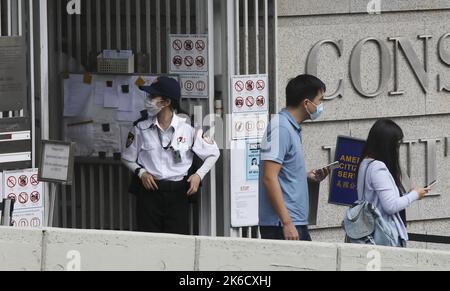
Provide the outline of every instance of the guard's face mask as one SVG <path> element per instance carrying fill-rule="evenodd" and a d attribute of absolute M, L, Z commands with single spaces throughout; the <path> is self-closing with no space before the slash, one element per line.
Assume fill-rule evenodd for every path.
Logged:
<path fill-rule="evenodd" d="M 161 102 L 159 100 L 147 98 L 145 101 L 145 106 L 150 116 L 156 116 L 161 112 L 164 107 L 160 107 L 158 104 Z"/>
<path fill-rule="evenodd" d="M 315 120 L 319 119 L 322 114 L 324 111 L 324 105 L 322 102 L 320 105 L 316 105 L 316 104 L 310 101 L 307 101 L 310 103 L 314 105 L 314 108 L 315 106 L 317 110 L 313 113 L 312 114 L 306 106 L 306 110 L 307 112 L 310 116 L 311 120 L 315 121 Z"/>

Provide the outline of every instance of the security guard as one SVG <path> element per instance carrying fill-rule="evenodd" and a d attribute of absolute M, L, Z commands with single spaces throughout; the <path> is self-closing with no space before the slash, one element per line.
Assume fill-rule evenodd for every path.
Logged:
<path fill-rule="evenodd" d="M 188 198 L 197 192 L 203 179 L 219 159 L 220 154 L 217 144 L 210 138 L 204 135 L 202 130 L 195 130 L 187 121 L 179 115 L 181 111 L 180 107 L 181 91 L 180 85 L 176 80 L 166 77 L 161 77 L 150 86 L 139 88 L 148 94 L 146 105 L 148 116 L 137 121 L 129 134 L 126 146 L 122 154 L 123 163 L 139 177 L 139 190 L 137 194 L 137 216 L 138 230 L 144 232 L 151 232 L 181 234 L 188 234 L 189 230 L 188 220 Z M 194 154 L 205 162 L 194 174 L 187 176 L 193 164 Z"/>

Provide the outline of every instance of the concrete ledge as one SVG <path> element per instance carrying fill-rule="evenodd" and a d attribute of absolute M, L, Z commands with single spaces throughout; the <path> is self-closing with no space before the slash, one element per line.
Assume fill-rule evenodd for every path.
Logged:
<path fill-rule="evenodd" d="M 333 15 L 340 14 L 355 14 L 368 13 L 367 7 L 371 0 L 317 0 L 313 1 L 309 0 L 278 0 L 278 13 L 280 17 L 301 16 Z M 410 0 L 406 1 L 400 0 L 373 0 L 381 2 L 381 13 L 386 12 L 419 11 L 446 9 L 450 9 L 450 4 L 448 0 L 429 0 L 425 1 L 421 0 Z"/>
<path fill-rule="evenodd" d="M 80 266 L 83 271 L 98 270 L 122 270 L 171 271 L 194 271 L 195 251 L 195 238 L 169 235 L 132 233 L 128 232 L 92 231 L 45 229 L 43 233 L 45 246 L 44 259 L 44 270 L 65 270 L 70 269 L 72 264 L 79 254 Z"/>
<path fill-rule="evenodd" d="M 438 251 L 407 249 L 401 249 L 381 247 L 376 247 L 342 244 L 338 245 L 339 255 L 339 266 L 338 270 L 343 271 L 368 271 L 372 270 L 389 271 L 450 271 L 450 253 Z"/>
<path fill-rule="evenodd" d="M 378 270 L 393 271 L 401 270 L 450 271 L 450 252 L 408 249 L 401 249 L 342 244 L 298 242 L 270 241 L 246 239 L 215 238 L 105 231 L 97 231 L 50 229 L 35 230 L 4 228 L 0 228 L 0 270 L 43 270 L 47 271 L 70 270 L 94 271 L 103 270 L 124 270 L 213 271 L 322 271 Z"/>
<path fill-rule="evenodd" d="M 295 242 L 286 242 L 240 239 L 206 238 L 198 238 L 199 255 L 198 258 L 198 270 L 203 271 L 295 271 L 336 270 L 337 258 L 337 249 L 336 245 L 330 244 Z"/>
<path fill-rule="evenodd" d="M 0 228 L 0 271 L 37 271 L 41 270 L 42 244 L 42 231 L 24 229 L 20 231 L 10 228 Z"/>

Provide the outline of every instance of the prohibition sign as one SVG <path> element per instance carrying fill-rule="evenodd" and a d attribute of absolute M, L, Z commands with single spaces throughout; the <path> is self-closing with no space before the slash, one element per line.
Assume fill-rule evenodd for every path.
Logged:
<path fill-rule="evenodd" d="M 24 175 L 20 176 L 18 180 L 18 184 L 22 187 L 23 187 L 27 186 L 28 182 L 28 177 Z"/>
<path fill-rule="evenodd" d="M 30 197 L 30 201 L 33 203 L 38 203 L 40 200 L 40 196 L 39 192 L 35 191 L 36 192 L 31 193 Z"/>
<path fill-rule="evenodd" d="M 190 40 L 186 40 L 184 46 L 186 50 L 190 51 L 194 48 L 192 47 L 194 46 L 192 41 Z"/>
<path fill-rule="evenodd" d="M 12 176 L 8 178 L 7 181 L 7 187 L 10 188 L 14 188 L 16 186 L 17 182 L 16 178 Z"/>
<path fill-rule="evenodd" d="M 202 40 L 198 40 L 195 45 L 195 46 L 198 51 L 202 51 L 205 50 L 206 46 L 205 42 Z"/>
<path fill-rule="evenodd" d="M 18 199 L 19 203 L 24 204 L 28 202 L 29 197 L 27 193 L 24 192 L 22 193 L 18 196 Z"/>
<path fill-rule="evenodd" d="M 190 92 L 193 91 L 194 87 L 194 83 L 193 82 L 189 80 L 190 81 L 186 81 L 184 85 L 185 89 Z"/>
<path fill-rule="evenodd" d="M 36 175 L 37 174 L 33 175 L 32 176 L 30 179 L 30 183 L 34 186 L 35 186 L 39 185 L 40 181 L 39 183 L 38 176 Z"/>
<path fill-rule="evenodd" d="M 173 44 L 173 48 L 178 51 L 180 51 L 183 47 L 182 41 L 178 39 L 174 41 Z"/>
<path fill-rule="evenodd" d="M 255 101 L 254 97 L 250 96 L 246 98 L 246 103 L 247 107 L 253 107 L 255 103 Z"/>
<path fill-rule="evenodd" d="M 8 199 L 10 199 L 14 201 L 18 200 L 17 199 L 16 195 L 13 193 L 12 193 L 8 195 Z"/>
<path fill-rule="evenodd" d="M 205 58 L 202 56 L 198 56 L 196 59 L 196 65 L 201 68 L 202 67 L 205 65 Z"/>
<path fill-rule="evenodd" d="M 262 80 L 258 80 L 256 84 L 257 90 L 262 91 L 265 89 L 265 82 Z"/>
<path fill-rule="evenodd" d="M 173 59 L 173 64 L 178 67 L 180 67 L 181 66 L 183 62 L 183 58 L 180 56 L 175 56 Z"/>
<path fill-rule="evenodd" d="M 202 92 L 205 91 L 206 87 L 206 83 L 203 81 L 198 81 L 196 84 L 196 88 L 197 90 Z"/>
<path fill-rule="evenodd" d="M 241 97 L 237 97 L 235 101 L 235 104 L 237 108 L 242 108 L 244 104 L 244 99 Z"/>
<path fill-rule="evenodd" d="M 187 67 L 192 67 L 194 63 L 194 61 L 193 57 L 189 56 L 187 56 L 184 61 L 184 62 Z"/>
<path fill-rule="evenodd" d="M 244 89 L 244 83 L 241 81 L 237 81 L 235 85 L 235 90 L 238 92 L 242 92 Z"/>
<path fill-rule="evenodd" d="M 256 100 L 256 103 L 258 107 L 263 107 L 265 104 L 265 100 L 264 96 L 258 96 Z"/>
<path fill-rule="evenodd" d="M 253 91 L 255 87 L 255 85 L 253 81 L 251 80 L 250 80 L 246 82 L 246 87 L 247 91 Z"/>

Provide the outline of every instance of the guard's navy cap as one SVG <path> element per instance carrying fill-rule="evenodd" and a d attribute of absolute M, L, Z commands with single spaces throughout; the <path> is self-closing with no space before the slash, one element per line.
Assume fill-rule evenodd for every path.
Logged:
<path fill-rule="evenodd" d="M 161 76 L 150 86 L 142 86 L 139 88 L 152 96 L 159 96 L 171 99 L 171 100 L 180 101 L 181 97 L 181 88 L 179 82 L 173 78 Z"/>

